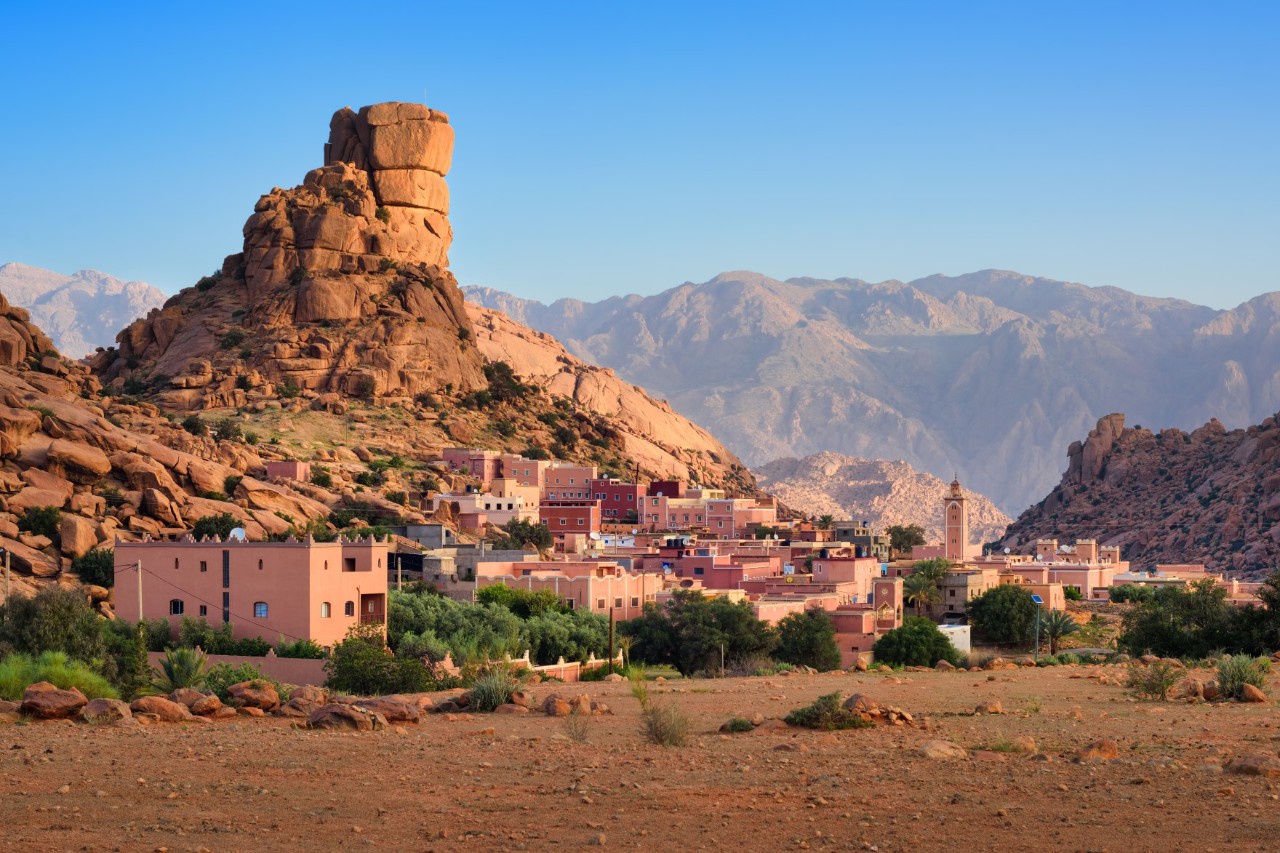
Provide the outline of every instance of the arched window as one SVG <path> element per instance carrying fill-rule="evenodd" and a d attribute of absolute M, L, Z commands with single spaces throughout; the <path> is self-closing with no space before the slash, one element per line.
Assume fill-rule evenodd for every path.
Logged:
<path fill-rule="evenodd" d="M 355 603 L 352 601 L 347 601 L 344 606 L 344 615 L 348 617 L 353 617 L 356 615 L 355 610 Z"/>
<path fill-rule="evenodd" d="M 331 615 L 331 606 L 329 602 L 322 602 L 320 609 L 320 618 L 329 618 Z"/>
<path fill-rule="evenodd" d="M 169 611 L 170 615 L 183 615 L 184 611 L 184 601 L 180 599 L 172 599 L 169 604 Z"/>
<path fill-rule="evenodd" d="M 254 602 L 254 614 L 255 618 L 267 618 L 269 615 L 269 608 L 267 603 L 263 601 Z"/>

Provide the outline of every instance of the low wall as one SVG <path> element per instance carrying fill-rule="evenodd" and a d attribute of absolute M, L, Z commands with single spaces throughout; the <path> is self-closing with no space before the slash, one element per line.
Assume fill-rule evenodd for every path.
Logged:
<path fill-rule="evenodd" d="M 312 659 L 281 658 L 274 655 L 260 656 L 216 655 L 207 655 L 208 666 L 226 664 L 237 666 L 247 663 L 258 667 L 262 674 L 285 684 L 298 685 L 323 685 L 326 679 L 324 660 Z M 158 669 L 165 653 L 151 651 L 148 655 L 150 665 Z"/>

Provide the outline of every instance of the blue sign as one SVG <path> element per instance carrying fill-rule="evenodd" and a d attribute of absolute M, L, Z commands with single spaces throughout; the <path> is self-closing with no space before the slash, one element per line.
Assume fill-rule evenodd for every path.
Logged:
<path fill-rule="evenodd" d="M 1040 605 L 1044 603 L 1043 599 L 1040 595 L 1036 594 L 1032 594 L 1031 598 L 1035 604 Z"/>

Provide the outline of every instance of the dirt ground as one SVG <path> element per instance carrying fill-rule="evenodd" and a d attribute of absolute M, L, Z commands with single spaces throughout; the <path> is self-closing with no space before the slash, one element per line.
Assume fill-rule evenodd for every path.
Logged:
<path fill-rule="evenodd" d="M 625 684 L 536 685 L 534 695 L 587 693 L 611 706 L 615 715 L 592 718 L 586 744 L 568 739 L 565 721 L 540 715 L 430 715 L 419 724 L 360 734 L 298 730 L 285 720 L 239 718 L 225 723 L 137 726 L 30 723 L 0 728 L 1 850 L 97 851 L 454 850 L 576 848 L 779 850 L 1273 850 L 1280 847 L 1280 780 L 1224 772 L 1222 765 L 1233 755 L 1278 753 L 1280 718 L 1273 706 L 1142 702 L 1087 677 L 1096 667 L 1063 667 L 986 673 L 846 674 L 677 682 L 652 689 L 659 700 L 676 702 L 693 720 L 693 738 L 684 749 L 646 745 L 638 733 L 638 707 Z M 929 730 L 882 727 L 831 734 L 798 730 L 721 735 L 717 728 L 732 715 L 776 717 L 831 691 L 862 693 L 929 719 Z M 932 761 L 914 752 L 925 741 L 942 738 L 975 750 L 1023 735 L 1033 736 L 1041 756 L 976 750 L 968 760 Z M 1121 756 L 1107 763 L 1074 764 L 1074 751 L 1103 736 L 1116 740 Z M 1000 699 L 1005 715 L 972 716 L 975 704 Z"/>

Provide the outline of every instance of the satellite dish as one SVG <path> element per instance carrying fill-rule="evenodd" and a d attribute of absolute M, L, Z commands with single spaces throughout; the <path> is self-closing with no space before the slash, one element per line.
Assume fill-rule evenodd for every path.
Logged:
<path fill-rule="evenodd" d="M 229 532 L 228 539 L 232 539 L 242 542 L 246 540 L 246 530 L 240 527 L 236 527 Z"/>
<path fill-rule="evenodd" d="M 633 528 L 630 532 L 632 536 L 636 535 L 638 532 L 638 530 Z"/>
<path fill-rule="evenodd" d="M 1041 554 L 1037 554 L 1036 557 L 1036 561 L 1038 562 L 1042 562 L 1043 560 L 1043 555 Z"/>
<path fill-rule="evenodd" d="M 1010 554 L 1010 548 L 1007 547 L 1003 549 L 1003 553 L 1007 555 L 1008 554 Z"/>
<path fill-rule="evenodd" d="M 593 541 L 600 541 L 602 537 L 600 533 L 596 531 L 589 532 L 589 539 Z"/>

